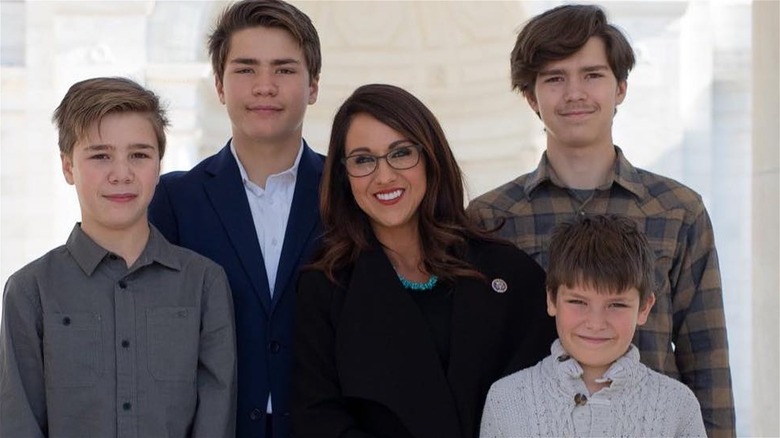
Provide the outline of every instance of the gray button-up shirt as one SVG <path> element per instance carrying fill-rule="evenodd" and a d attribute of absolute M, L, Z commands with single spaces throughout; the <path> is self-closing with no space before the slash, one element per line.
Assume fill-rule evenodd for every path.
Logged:
<path fill-rule="evenodd" d="M 52 436 L 69 437 L 223 437 L 234 436 L 236 380 L 235 344 L 232 301 L 226 277 L 221 267 L 194 252 L 169 244 L 154 227 L 139 259 L 128 270 L 125 261 L 96 244 L 76 224 L 66 244 L 31 263 L 10 277 L 5 287 L 2 323 L 0 327 L 0 438 Z"/>

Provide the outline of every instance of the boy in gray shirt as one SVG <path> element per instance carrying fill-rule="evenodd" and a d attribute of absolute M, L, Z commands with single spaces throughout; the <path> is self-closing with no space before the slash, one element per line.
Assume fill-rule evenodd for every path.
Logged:
<path fill-rule="evenodd" d="M 233 436 L 235 419 L 236 365 L 232 301 L 226 277 L 220 266 L 191 251 L 171 245 L 147 220 L 147 209 L 157 183 L 166 140 L 164 130 L 168 123 L 157 96 L 131 80 L 120 78 L 95 78 L 76 83 L 69 89 L 53 117 L 58 129 L 63 173 L 67 182 L 76 188 L 81 211 L 81 222 L 75 225 L 65 245 L 55 249 L 11 275 L 5 287 L 0 335 L 0 437 L 79 436 L 121 437 L 194 436 L 222 437 Z"/>

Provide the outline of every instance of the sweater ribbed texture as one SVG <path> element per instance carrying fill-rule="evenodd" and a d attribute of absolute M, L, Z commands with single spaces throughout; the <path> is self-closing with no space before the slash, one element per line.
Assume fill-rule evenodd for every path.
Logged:
<path fill-rule="evenodd" d="M 602 378 L 613 383 L 591 395 L 585 386 L 580 365 L 566 354 L 558 339 L 551 346 L 551 354 L 533 367 L 517 372 L 494 383 L 488 395 L 482 419 L 480 438 L 541 436 L 553 437 L 706 437 L 699 404 L 692 391 L 680 382 L 651 370 L 639 362 L 639 351 L 632 344 L 629 351 L 612 365 Z"/>

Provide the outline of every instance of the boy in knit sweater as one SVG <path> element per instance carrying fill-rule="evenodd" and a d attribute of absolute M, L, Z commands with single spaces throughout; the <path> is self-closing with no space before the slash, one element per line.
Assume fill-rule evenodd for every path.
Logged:
<path fill-rule="evenodd" d="M 547 287 L 548 313 L 555 318 L 559 338 L 552 345 L 551 354 L 536 365 L 499 380 L 490 389 L 482 418 L 481 437 L 560 436 L 652 436 L 657 437 L 706 436 L 699 404 L 692 391 L 682 383 L 652 370 L 640 363 L 638 350 L 631 342 L 637 326 L 644 324 L 655 301 L 653 290 L 655 256 L 644 236 L 630 219 L 612 215 L 584 216 L 555 228 L 550 242 Z"/>

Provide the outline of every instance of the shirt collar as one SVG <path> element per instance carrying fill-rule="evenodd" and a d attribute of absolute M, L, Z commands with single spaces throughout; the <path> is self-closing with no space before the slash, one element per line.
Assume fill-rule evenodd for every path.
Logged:
<path fill-rule="evenodd" d="M 638 171 L 630 163 L 625 157 L 622 151 L 618 146 L 614 146 L 617 155 L 613 169 L 606 183 L 597 189 L 605 189 L 610 187 L 613 182 L 626 189 L 640 199 L 644 199 L 647 195 L 647 189 L 642 182 Z M 528 198 L 532 197 L 535 190 L 543 183 L 548 181 L 553 184 L 562 188 L 566 187 L 557 175 L 549 162 L 546 151 L 545 151 L 536 169 L 530 173 L 524 188 L 525 193 Z"/>
<path fill-rule="evenodd" d="M 297 177 L 297 172 L 304 148 L 304 142 L 301 138 L 301 143 L 295 160 L 292 166 L 288 169 L 278 173 L 269 176 L 268 178 L 285 175 L 290 175 L 294 181 Z M 245 168 L 239 159 L 231 138 L 230 143 L 230 150 L 238 166 L 243 184 L 246 185 L 252 182 L 249 179 Z"/>
<path fill-rule="evenodd" d="M 103 260 L 111 255 L 109 251 L 99 245 L 81 229 L 81 224 L 76 222 L 66 243 L 66 248 L 79 266 L 87 276 L 91 276 Z M 150 224 L 150 234 L 148 242 L 138 259 L 131 269 L 136 270 L 142 267 L 156 262 L 171 269 L 180 270 L 182 265 L 173 252 L 173 248 L 156 228 Z"/>

